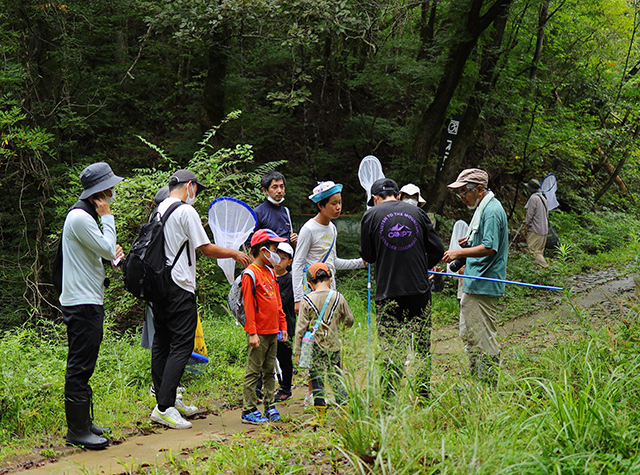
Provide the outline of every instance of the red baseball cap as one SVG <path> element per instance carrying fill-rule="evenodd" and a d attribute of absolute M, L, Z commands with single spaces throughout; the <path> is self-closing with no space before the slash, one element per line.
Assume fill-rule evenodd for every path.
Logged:
<path fill-rule="evenodd" d="M 255 232 L 252 237 L 250 243 L 252 247 L 260 243 L 268 241 L 277 242 L 287 242 L 286 238 L 279 237 L 274 231 L 264 228 L 266 229 L 261 229 Z"/>

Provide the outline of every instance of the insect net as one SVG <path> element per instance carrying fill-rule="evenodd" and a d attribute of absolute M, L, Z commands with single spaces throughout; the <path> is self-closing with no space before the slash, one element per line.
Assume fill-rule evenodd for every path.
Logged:
<path fill-rule="evenodd" d="M 361 186 L 363 187 L 366 193 L 366 202 L 371 198 L 371 186 L 377 179 L 385 178 L 380 161 L 374 155 L 369 155 L 364 157 L 359 166 L 358 175 Z"/>
<path fill-rule="evenodd" d="M 548 210 L 549 211 L 559 206 L 556 196 L 557 186 L 557 177 L 553 174 L 548 174 L 543 180 L 541 184 L 540 188 L 547 198 Z"/>
<path fill-rule="evenodd" d="M 212 231 L 215 244 L 227 248 L 238 250 L 243 243 L 245 243 L 256 227 L 257 219 L 255 214 L 249 205 L 237 199 L 228 197 L 222 197 L 213 201 L 210 206 L 208 215 L 209 225 Z M 231 285 L 234 281 L 235 261 L 231 258 L 218 258 L 217 262 Z"/>

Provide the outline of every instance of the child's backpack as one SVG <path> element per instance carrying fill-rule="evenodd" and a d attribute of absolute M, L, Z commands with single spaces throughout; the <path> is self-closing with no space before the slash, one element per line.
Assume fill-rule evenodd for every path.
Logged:
<path fill-rule="evenodd" d="M 252 280 L 252 291 L 254 299 L 256 302 L 256 314 L 258 311 L 258 303 L 256 297 L 256 278 L 254 272 L 250 268 L 246 268 L 241 273 L 234 281 L 228 295 L 228 303 L 230 311 L 234 316 L 238 325 L 244 327 L 246 323 L 246 316 L 242 291 L 242 276 L 246 274 L 250 276 Z M 274 278 L 275 280 L 275 276 L 270 268 L 268 268 Z"/>
<path fill-rule="evenodd" d="M 188 247 L 188 240 L 181 246 L 171 266 L 166 266 L 164 226 L 166 221 L 175 209 L 185 203 L 178 202 L 169 206 L 161 218 L 157 219 L 157 210 L 153 215 L 149 222 L 143 225 L 127 256 L 121 264 L 125 289 L 135 296 L 151 302 L 163 302 L 167 295 L 171 279 L 171 272 L 185 247 Z M 192 265 L 190 256 L 187 248 L 187 253 L 190 267 Z"/>
<path fill-rule="evenodd" d="M 59 241 L 52 268 L 52 277 L 54 288 L 57 290 L 58 294 L 62 294 L 63 266 L 62 237 L 62 233 L 59 239 Z M 91 215 L 98 224 L 99 218 L 94 206 L 88 200 L 79 200 L 70 208 L 68 212 L 72 211 L 74 209 L 81 209 Z"/>

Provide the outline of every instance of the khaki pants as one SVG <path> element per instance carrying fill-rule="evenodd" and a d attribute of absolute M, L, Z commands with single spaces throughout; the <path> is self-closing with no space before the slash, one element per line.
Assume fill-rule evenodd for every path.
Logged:
<path fill-rule="evenodd" d="M 547 235 L 539 235 L 530 231 L 528 231 L 526 237 L 527 243 L 529 250 L 533 255 L 539 265 L 544 268 L 548 266 L 546 261 L 544 257 L 544 252 L 547 239 Z"/>
<path fill-rule="evenodd" d="M 277 334 L 267 335 L 258 335 L 260 340 L 260 344 L 258 348 L 252 348 L 248 343 L 249 336 L 247 333 L 247 340 L 248 354 L 246 370 L 243 382 L 243 412 L 248 413 L 254 411 L 257 407 L 257 399 L 255 391 L 256 385 L 261 373 L 263 376 L 263 399 L 265 410 L 273 405 L 275 385 L 274 371 L 275 361 L 277 353 Z"/>
<path fill-rule="evenodd" d="M 460 336 L 465 344 L 465 350 L 473 364 L 475 359 L 484 354 L 491 357 L 499 357 L 500 353 L 496 338 L 497 332 L 495 316 L 499 297 L 492 297 L 484 295 L 464 293 L 460 303 Z"/>

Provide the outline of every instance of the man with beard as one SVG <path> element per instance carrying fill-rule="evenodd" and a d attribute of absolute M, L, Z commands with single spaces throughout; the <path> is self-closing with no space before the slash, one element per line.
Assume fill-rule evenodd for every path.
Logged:
<path fill-rule="evenodd" d="M 474 213 L 466 236 L 460 240 L 462 248 L 449 250 L 443 255 L 443 261 L 449 263 L 457 259 L 466 259 L 464 275 L 506 279 L 506 270 L 508 254 L 508 233 L 507 218 L 503 207 L 488 187 L 488 173 L 476 168 L 463 170 L 459 175 L 456 181 L 448 185 Z M 464 279 L 463 294 L 460 304 L 460 335 L 465 344 L 465 350 L 469 358 L 471 373 L 479 378 L 492 384 L 496 383 L 496 368 L 499 364 L 500 354 L 496 339 L 497 332 L 495 315 L 497 310 L 498 299 L 504 295 L 505 283 L 473 279 Z"/>

